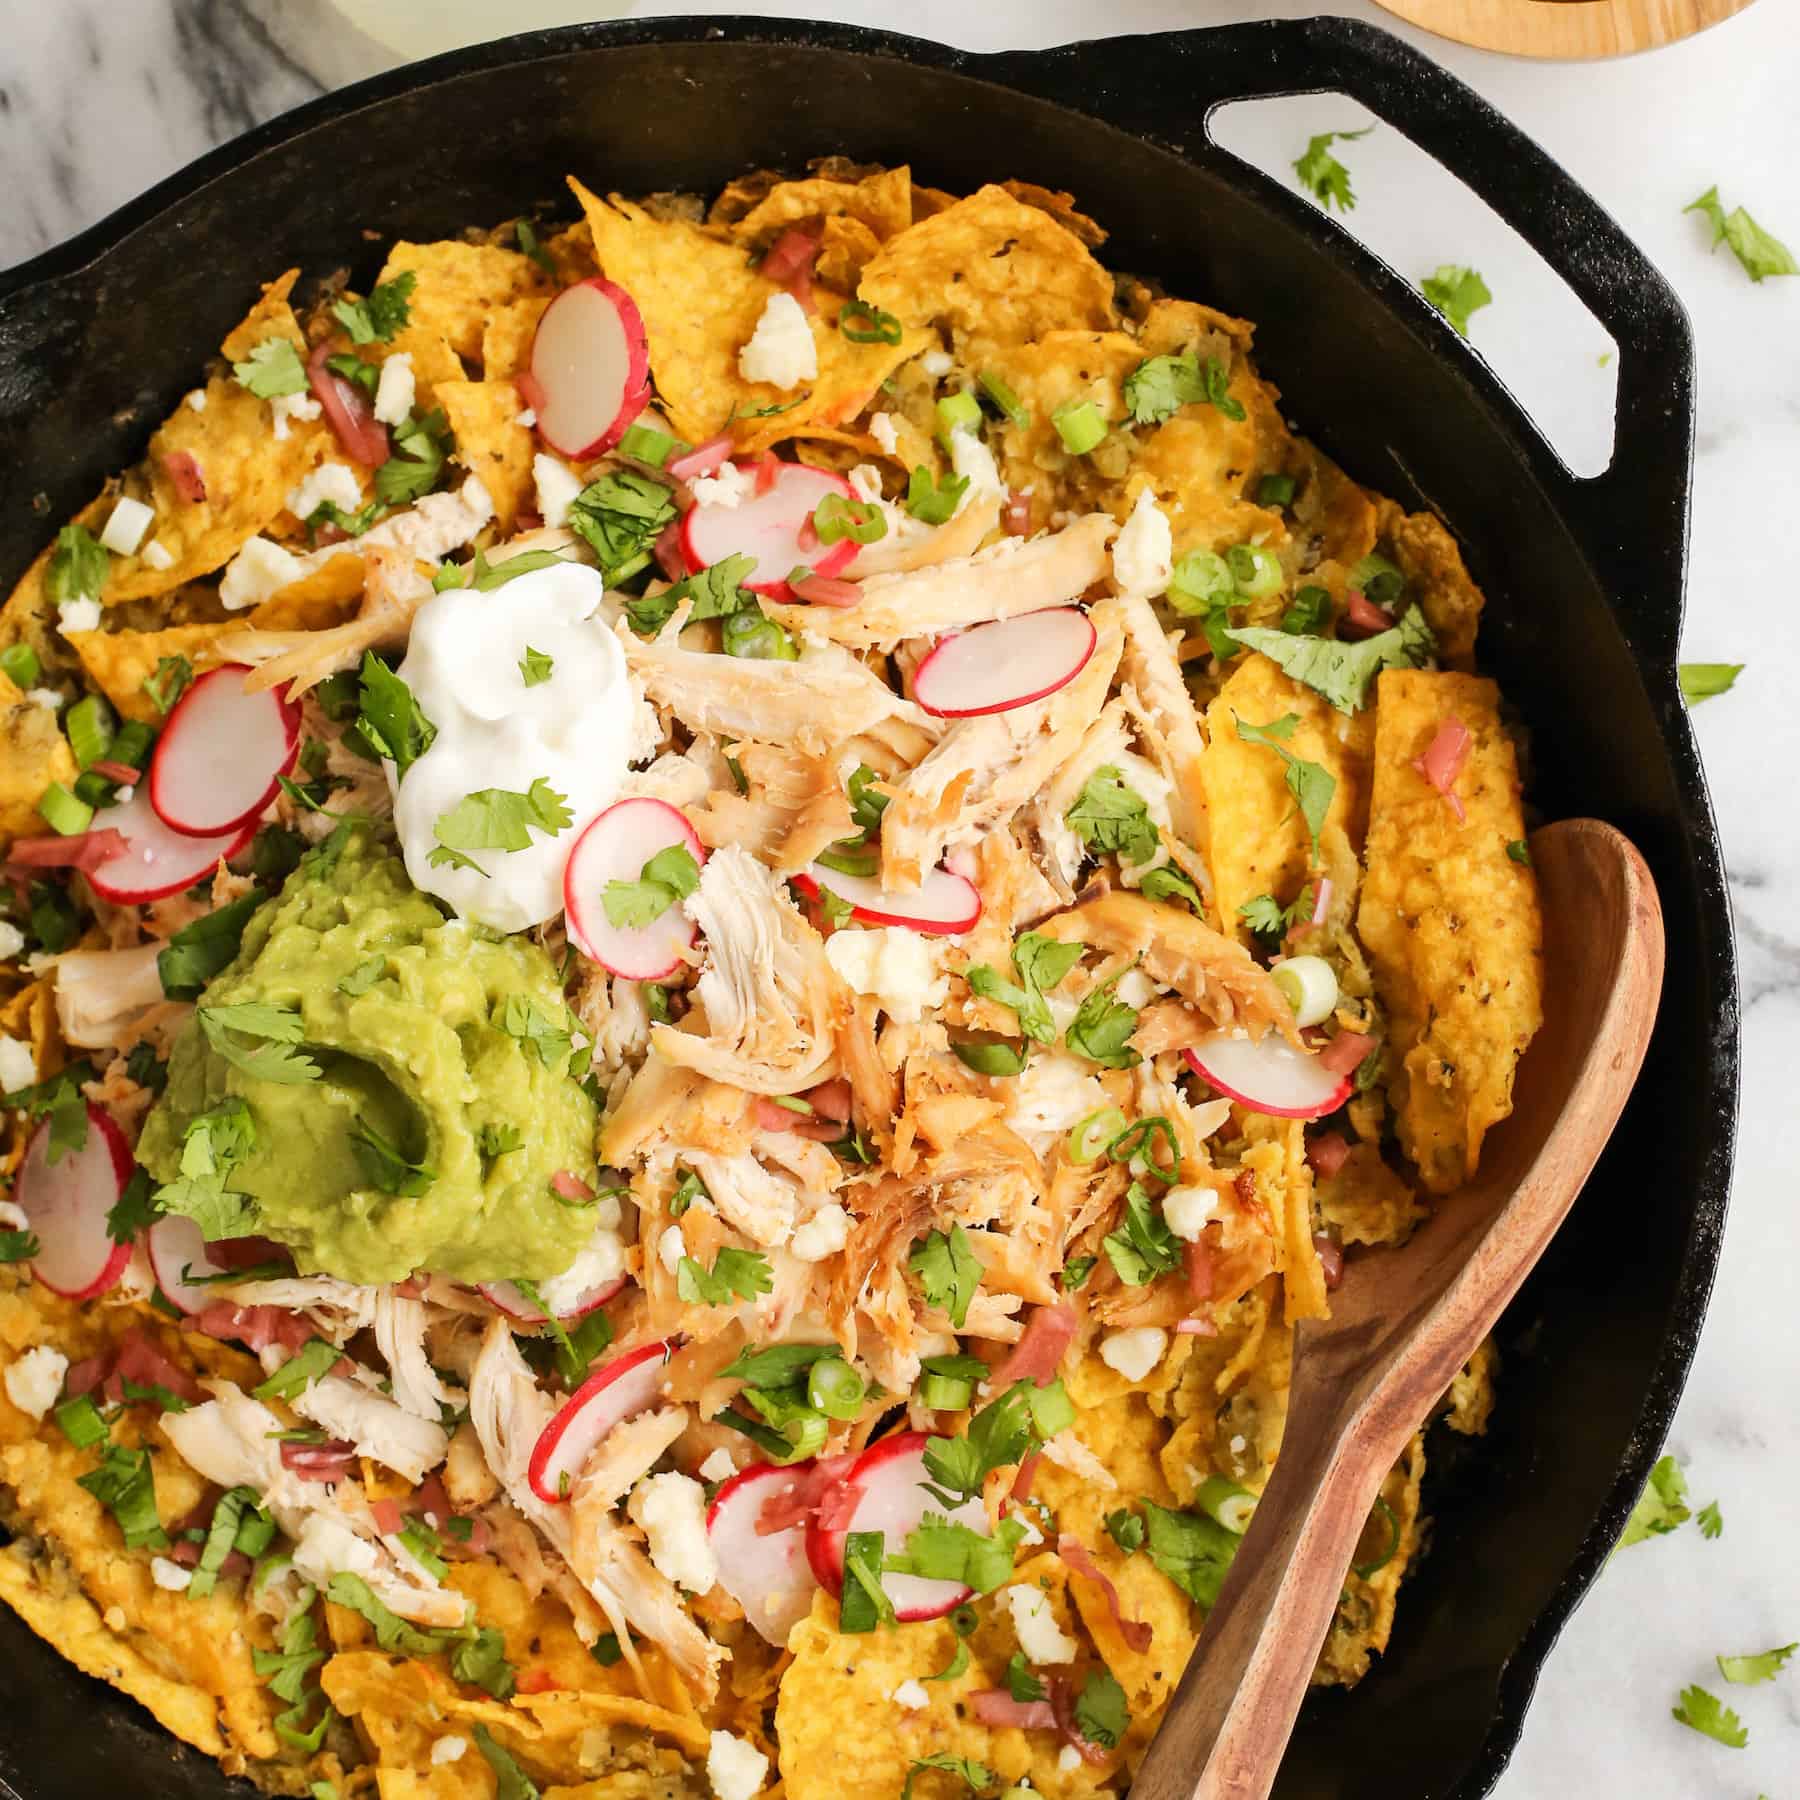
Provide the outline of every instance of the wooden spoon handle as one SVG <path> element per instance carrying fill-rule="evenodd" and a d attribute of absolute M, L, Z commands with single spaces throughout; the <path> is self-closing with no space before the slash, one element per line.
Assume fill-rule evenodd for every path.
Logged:
<path fill-rule="evenodd" d="M 1342 1585 L 1387 1465 L 1359 1449 L 1354 1435 L 1337 1435 L 1332 1417 L 1308 1418 L 1317 1389 L 1298 1393 L 1284 1432 L 1283 1449 L 1208 1622 L 1206 1652 L 1191 1659 L 1168 1715 L 1131 1787 L 1131 1800 L 1266 1800 L 1338 1602 Z"/>

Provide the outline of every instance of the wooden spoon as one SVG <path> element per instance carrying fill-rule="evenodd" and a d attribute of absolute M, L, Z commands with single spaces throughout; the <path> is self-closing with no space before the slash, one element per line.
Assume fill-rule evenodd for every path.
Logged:
<path fill-rule="evenodd" d="M 1356 1549 L 1384 1476 L 1521 1284 L 1563 1221 L 1620 1115 L 1646 1052 L 1661 987 L 1664 941 L 1660 908 L 1649 871 L 1630 842 L 1604 822 L 1573 820 L 1550 825 L 1530 838 L 1545 918 L 1545 1023 L 1518 1067 L 1513 1115 L 1488 1136 L 1476 1181 L 1448 1198 L 1405 1246 L 1352 1258 L 1327 1318 L 1296 1327 L 1289 1408 L 1280 1456 L 1159 1732 L 1130 1788 L 1131 1800 L 1266 1800 Z"/>

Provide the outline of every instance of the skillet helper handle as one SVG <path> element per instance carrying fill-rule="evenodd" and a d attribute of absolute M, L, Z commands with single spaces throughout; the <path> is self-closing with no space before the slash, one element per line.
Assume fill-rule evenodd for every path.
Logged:
<path fill-rule="evenodd" d="M 1577 477 L 1546 456 L 1553 500 L 1610 586 L 1633 644 L 1673 674 L 1683 603 L 1695 390 L 1692 336 L 1684 308 L 1662 275 L 1597 201 L 1528 136 L 1448 71 L 1391 33 L 1347 18 L 1321 17 L 1111 39 L 989 60 L 1004 67 L 1004 79 L 1171 148 L 1240 182 L 1279 186 L 1217 145 L 1206 126 L 1211 112 L 1234 101 L 1338 90 L 1359 102 L 1439 162 L 1490 206 L 1574 291 L 1619 346 L 1614 451 L 1608 468 L 1595 477 Z M 1417 316 L 1443 338 L 1443 355 L 1470 353 L 1416 293 Z"/>

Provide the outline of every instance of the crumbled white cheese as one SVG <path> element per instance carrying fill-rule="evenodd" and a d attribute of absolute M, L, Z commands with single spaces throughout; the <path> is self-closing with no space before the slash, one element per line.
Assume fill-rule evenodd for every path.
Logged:
<path fill-rule="evenodd" d="M 1011 1614 L 1017 1639 L 1028 1660 L 1036 1665 L 1063 1664 L 1074 1661 L 1078 1648 L 1074 1639 L 1061 1630 L 1045 1591 L 1033 1585 L 1019 1584 L 1004 1589 L 1002 1597 Z"/>
<path fill-rule="evenodd" d="M 708 1779 L 717 1800 L 751 1800 L 762 1789 L 768 1770 L 768 1758 L 747 1741 L 723 1730 L 714 1730 L 711 1734 L 706 1766 Z"/>
<path fill-rule="evenodd" d="M 1151 489 L 1141 491 L 1133 510 L 1112 546 L 1114 580 L 1123 594 L 1153 597 L 1166 591 L 1172 574 L 1173 544 L 1171 522 L 1157 505 Z"/>
<path fill-rule="evenodd" d="M 321 414 L 321 403 L 313 394 L 304 393 L 276 396 L 269 401 L 274 437 L 283 442 L 290 436 L 291 422 L 296 419 L 307 421 L 317 420 Z"/>
<path fill-rule="evenodd" d="M 1246 1438 L 1241 1434 L 1236 1434 L 1229 1442 L 1229 1450 L 1233 1456 L 1241 1457 L 1248 1447 Z"/>
<path fill-rule="evenodd" d="M 165 1590 L 179 1592 L 187 1589 L 192 1579 L 192 1571 L 161 1555 L 152 1557 L 151 1572 L 154 1585 Z"/>
<path fill-rule="evenodd" d="M 534 454 L 533 471 L 539 512 L 546 527 L 562 528 L 567 524 L 572 503 L 582 493 L 584 484 L 571 468 L 559 458 L 544 452 Z"/>
<path fill-rule="evenodd" d="M 1054 1048 L 1034 1053 L 1018 1077 L 1006 1083 L 1008 1102 L 1006 1124 L 1041 1152 L 1085 1118 L 1111 1104 L 1110 1097 L 1090 1071 L 1092 1066 Z"/>
<path fill-rule="evenodd" d="M 1081 1766 L 1082 1758 L 1080 1753 L 1073 1745 L 1063 1745 L 1058 1754 L 1057 1765 L 1059 1772 L 1067 1774 L 1072 1773 Z"/>
<path fill-rule="evenodd" d="M 381 1557 L 375 1546 L 363 1539 L 342 1520 L 330 1513 L 319 1511 L 307 1516 L 293 1551 L 293 1563 L 296 1570 L 316 1587 L 325 1588 L 336 1573 L 372 1574 L 380 1567 Z"/>
<path fill-rule="evenodd" d="M 187 406 L 196 413 L 203 413 L 207 406 L 207 395 L 205 389 L 196 389 L 188 393 L 185 398 Z"/>
<path fill-rule="evenodd" d="M 737 1473 L 737 1465 L 729 1449 L 721 1446 L 709 1454 L 699 1467 L 699 1475 L 704 1481 L 717 1483 L 729 1480 Z"/>
<path fill-rule="evenodd" d="M 81 597 L 61 604 L 58 609 L 59 628 L 63 634 L 98 630 L 101 622 L 101 607 L 97 598 Z"/>
<path fill-rule="evenodd" d="M 450 1734 L 436 1740 L 432 1747 L 429 1760 L 433 1767 L 460 1761 L 468 1750 L 469 1740 L 459 1734 Z"/>
<path fill-rule="evenodd" d="M 658 1243 L 658 1257 L 666 1272 L 672 1276 L 676 1274 L 681 1260 L 686 1254 L 686 1245 L 679 1223 L 672 1223 L 664 1230 Z"/>
<path fill-rule="evenodd" d="M 382 363 L 372 409 L 374 418 L 379 422 L 396 427 L 404 422 L 413 410 L 416 393 L 416 383 L 411 353 L 398 353 L 387 356 Z"/>
<path fill-rule="evenodd" d="M 877 412 L 869 419 L 869 434 L 883 451 L 890 455 L 897 454 L 898 447 L 896 426 L 891 416 L 885 412 Z"/>
<path fill-rule="evenodd" d="M 620 1230 L 622 1222 L 622 1209 L 617 1193 L 609 1192 L 601 1194 L 594 1204 L 594 1220 L 597 1228 L 615 1232 Z"/>
<path fill-rule="evenodd" d="M 810 322 L 796 299 L 788 293 L 776 293 L 768 299 L 751 338 L 741 349 L 738 360 L 739 371 L 746 381 L 766 383 L 785 390 L 816 377 L 818 371 L 817 352 Z"/>
<path fill-rule="evenodd" d="M 42 1345 L 27 1351 L 7 1366 L 4 1377 L 7 1395 L 14 1405 L 35 1419 L 41 1419 L 57 1401 L 69 1363 L 66 1356 L 52 1346 Z"/>
<path fill-rule="evenodd" d="M 939 964 L 938 939 L 903 926 L 837 930 L 826 942 L 826 956 L 841 979 L 858 994 L 873 996 L 890 1017 L 901 1023 L 918 1022 L 928 1010 L 941 1006 L 948 997 L 948 978 Z"/>
<path fill-rule="evenodd" d="M 1196 1241 L 1217 1210 L 1218 1198 L 1216 1191 L 1207 1185 L 1177 1186 L 1163 1196 L 1163 1214 L 1165 1222 L 1176 1237 L 1188 1242 Z"/>
<path fill-rule="evenodd" d="M 537 421 L 535 410 L 531 408 L 527 408 L 515 415 L 514 423 L 526 429 L 535 428 Z"/>
<path fill-rule="evenodd" d="M 983 496 L 1005 499 L 1006 489 L 991 451 L 973 431 L 967 428 L 959 428 L 951 433 L 948 447 L 955 475 L 967 479 L 968 485 L 955 508 L 959 512 Z"/>
<path fill-rule="evenodd" d="M 99 541 L 105 549 L 121 555 L 136 555 L 155 516 L 151 507 L 129 496 L 120 497 L 99 536 Z"/>
<path fill-rule="evenodd" d="M 929 1693 L 916 1678 L 909 1678 L 897 1686 L 888 1697 L 895 1703 L 910 1712 L 924 1709 L 929 1703 Z"/>
<path fill-rule="evenodd" d="M 287 494 L 285 503 L 288 510 L 298 519 L 305 521 L 327 500 L 346 513 L 353 512 L 361 505 L 361 487 L 355 472 L 343 463 L 330 460 L 312 471 Z"/>
<path fill-rule="evenodd" d="M 920 358 L 921 368 L 926 375 L 934 380 L 939 380 L 950 372 L 953 366 L 953 360 L 949 354 L 941 349 L 934 349 L 926 352 Z"/>
<path fill-rule="evenodd" d="M 1120 977 L 1115 988 L 1116 998 L 1125 1005 L 1140 1011 L 1152 1001 L 1157 991 L 1155 984 L 1139 969 L 1133 968 L 1125 971 Z"/>
<path fill-rule="evenodd" d="M 689 484 L 695 503 L 729 509 L 736 507 L 754 496 L 756 479 L 753 473 L 728 460 L 720 465 L 712 474 L 695 477 Z"/>
<path fill-rule="evenodd" d="M 617 1280 L 624 1275 L 626 1267 L 625 1245 L 617 1232 L 598 1225 L 593 1234 L 567 1270 L 537 1283 L 539 1295 L 551 1312 L 558 1315 L 573 1311 L 585 1294 Z"/>
<path fill-rule="evenodd" d="M 257 606 L 307 573 L 307 564 L 281 546 L 260 535 L 252 535 L 227 567 L 219 588 L 219 600 L 227 610 L 238 611 Z"/>
<path fill-rule="evenodd" d="M 141 559 L 146 565 L 158 571 L 164 571 L 173 566 L 175 559 L 169 549 L 158 540 L 154 539 L 142 546 L 140 553 Z"/>
<path fill-rule="evenodd" d="M 815 1263 L 842 1250 L 847 1242 L 850 1228 L 850 1217 L 844 1208 L 836 1202 L 827 1202 L 795 1230 L 787 1247 L 793 1255 L 803 1262 Z"/>
<path fill-rule="evenodd" d="M 1007 1515 L 1020 1526 L 1023 1534 L 1019 1540 L 1020 1546 L 1026 1548 L 1038 1546 L 1045 1542 L 1044 1534 L 1039 1527 L 1031 1510 L 1027 1507 L 1014 1507 Z"/>
<path fill-rule="evenodd" d="M 59 711 L 65 703 L 63 695 L 56 690 L 41 687 L 28 690 L 25 697 L 28 702 L 52 713 Z"/>
<path fill-rule="evenodd" d="M 1130 1382 L 1142 1381 L 1163 1358 L 1168 1344 L 1168 1334 L 1161 1327 L 1146 1326 L 1113 1332 L 1100 1345 L 1100 1359 Z"/>
<path fill-rule="evenodd" d="M 718 1563 L 705 1527 L 705 1496 L 702 1484 L 676 1470 L 648 1476 L 634 1487 L 627 1508 L 632 1519 L 645 1532 L 653 1565 L 669 1580 L 693 1593 L 706 1593 L 718 1580 Z"/>

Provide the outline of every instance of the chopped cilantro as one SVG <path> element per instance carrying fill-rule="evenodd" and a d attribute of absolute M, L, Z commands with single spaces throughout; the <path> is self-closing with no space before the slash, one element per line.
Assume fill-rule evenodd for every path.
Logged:
<path fill-rule="evenodd" d="M 1726 213 L 1715 185 L 1683 210 L 1702 212 L 1713 225 L 1714 235 L 1710 248 L 1715 250 L 1722 240 L 1728 245 L 1751 280 L 1759 284 L 1769 276 L 1792 276 L 1800 273 L 1800 265 L 1785 244 L 1765 231 L 1742 206 Z"/>
<path fill-rule="evenodd" d="M 1022 934 L 1013 947 L 1013 960 L 1021 986 L 1005 981 L 989 964 L 970 965 L 963 973 L 973 993 L 1014 1010 L 1022 1033 L 1037 1043 L 1048 1045 L 1055 1041 L 1055 1023 L 1044 995 L 1056 987 L 1080 959 L 1084 946 L 1078 941 L 1063 942 L 1032 931 Z"/>
<path fill-rule="evenodd" d="M 1128 1286 L 1140 1287 L 1180 1265 L 1182 1249 L 1147 1190 L 1134 1180 L 1128 1189 L 1124 1209 L 1118 1227 L 1103 1240 L 1103 1248 L 1118 1277 Z"/>
<path fill-rule="evenodd" d="M 1097 1264 L 1098 1258 L 1091 1256 L 1081 1256 L 1069 1259 L 1061 1271 L 1060 1284 L 1064 1292 L 1076 1292 L 1083 1286 Z"/>
<path fill-rule="evenodd" d="M 254 890 L 216 909 L 174 933 L 157 957 L 157 968 L 166 998 L 185 1000 L 196 998 L 212 977 L 220 972 L 237 954 L 244 927 L 265 897 L 261 890 Z"/>
<path fill-rule="evenodd" d="M 1115 764 L 1098 767 L 1064 817 L 1090 851 L 1118 853 L 1131 863 L 1145 863 L 1155 857 L 1159 843 L 1157 828 L 1142 797 L 1125 782 L 1121 770 Z"/>
<path fill-rule="evenodd" d="M 583 490 L 570 505 L 568 525 L 594 549 L 606 584 L 613 586 L 650 565 L 654 541 L 677 516 L 672 487 L 636 471 L 616 470 L 600 477 Z"/>
<path fill-rule="evenodd" d="M 27 1230 L 0 1230 L 0 1265 L 29 1261 L 41 1253 L 41 1242 L 35 1234 Z"/>
<path fill-rule="evenodd" d="M 1357 642 L 1262 628 L 1239 627 L 1231 634 L 1237 642 L 1266 655 L 1295 681 L 1323 695 L 1338 711 L 1352 715 L 1368 704 L 1370 686 L 1382 668 L 1423 668 L 1436 651 L 1435 639 L 1419 608 L 1414 604 L 1394 627 Z"/>
<path fill-rule="evenodd" d="M 246 360 L 233 363 L 233 372 L 238 383 L 259 397 L 267 399 L 302 393 L 308 387 L 308 376 L 299 351 L 290 339 L 277 335 L 264 339 L 252 347 Z"/>
<path fill-rule="evenodd" d="M 375 470 L 373 481 L 376 496 L 384 505 L 397 506 L 409 503 L 435 487 L 452 446 L 447 419 L 442 409 L 435 409 L 422 416 L 412 415 L 391 430 L 391 453 Z"/>
<path fill-rule="evenodd" d="M 1131 1722 L 1123 1688 L 1109 1670 L 1098 1665 L 1090 1673 L 1075 1703 L 1074 1722 L 1081 1735 L 1090 1742 L 1108 1749 L 1116 1748 L 1122 1740 Z"/>
<path fill-rule="evenodd" d="M 60 605 L 85 598 L 97 598 L 106 582 L 110 566 L 110 555 L 90 531 L 78 524 L 70 524 L 59 531 L 44 579 L 45 593 L 54 604 Z"/>
<path fill-rule="evenodd" d="M 1234 713 L 1235 728 L 1239 739 L 1273 749 L 1285 765 L 1285 782 L 1303 817 L 1315 848 L 1336 787 L 1336 779 L 1322 765 L 1300 758 L 1286 748 L 1285 740 L 1292 737 L 1299 720 L 1297 714 L 1289 713 L 1262 726 L 1248 725 Z"/>
<path fill-rule="evenodd" d="M 290 1402 L 331 1371 L 344 1354 L 340 1348 L 326 1340 L 314 1337 L 251 1391 L 257 1400 L 279 1399 Z"/>
<path fill-rule="evenodd" d="M 1697 1685 L 1691 1685 L 1680 1692 L 1677 1705 L 1672 1710 L 1672 1716 L 1679 1722 L 1727 1747 L 1742 1748 L 1748 1744 L 1748 1734 L 1738 1715 L 1711 1693 Z"/>
<path fill-rule="evenodd" d="M 1718 1655 L 1715 1659 L 1725 1680 L 1735 1685 L 1753 1685 L 1772 1680 L 1799 1647 L 1800 1643 L 1793 1642 L 1763 1652 L 1733 1656 Z"/>
<path fill-rule="evenodd" d="M 1152 357 L 1139 364 L 1123 381 L 1123 396 L 1134 423 L 1159 425 L 1186 404 L 1210 402 L 1224 417 L 1241 422 L 1246 416 L 1242 404 L 1230 395 L 1228 371 L 1218 359 L 1209 357 L 1203 364 L 1195 353 Z"/>
<path fill-rule="evenodd" d="M 333 315 L 347 330 L 354 344 L 362 345 L 377 341 L 390 341 L 408 322 L 411 310 L 410 301 L 418 277 L 409 269 L 389 281 L 377 284 L 362 300 L 340 299 L 330 309 Z"/>
<path fill-rule="evenodd" d="M 1025 1537 L 1025 1526 L 1016 1519 L 1001 1520 L 991 1536 L 927 1510 L 921 1517 L 921 1523 L 908 1534 L 903 1553 L 885 1557 L 882 1571 L 957 1582 L 981 1594 L 990 1593 L 1012 1577 L 1016 1550 Z"/>
<path fill-rule="evenodd" d="M 518 665 L 523 683 L 528 688 L 545 683 L 551 678 L 554 666 L 552 657 L 528 645 Z"/>
<path fill-rule="evenodd" d="M 508 995 L 495 1022 L 503 1032 L 535 1050 L 545 1068 L 556 1069 L 567 1065 L 573 1051 L 573 1021 L 566 1012 L 560 1022 L 529 995 L 514 993 Z"/>
<path fill-rule="evenodd" d="M 1664 1455 L 1653 1467 L 1644 1491 L 1635 1505 L 1616 1547 L 1622 1549 L 1656 1535 L 1664 1535 L 1673 1531 L 1691 1516 L 1685 1478 L 1680 1464 L 1673 1455 Z"/>
<path fill-rule="evenodd" d="M 1146 1528 L 1143 1519 L 1128 1508 L 1122 1508 L 1106 1515 L 1103 1526 L 1122 1553 L 1128 1556 L 1134 1553 L 1144 1545 Z"/>
<path fill-rule="evenodd" d="M 767 1258 L 761 1253 L 728 1246 L 719 1251 L 711 1272 L 692 1258 L 683 1256 L 678 1266 L 677 1285 L 679 1298 L 686 1304 L 728 1305 L 733 1299 L 754 1300 L 758 1295 L 772 1291 L 773 1279 Z"/>
<path fill-rule="evenodd" d="M 1138 1012 L 1114 996 L 1119 975 L 1110 980 L 1096 985 L 1084 997 L 1064 1036 L 1065 1045 L 1073 1052 L 1108 1067 L 1125 1068 L 1135 1066 L 1141 1057 L 1128 1043 L 1138 1026 Z"/>
<path fill-rule="evenodd" d="M 998 1779 L 983 1763 L 946 1752 L 931 1754 L 913 1761 L 903 1783 L 899 1800 L 912 1800 L 913 1783 L 921 1772 L 931 1770 L 941 1771 L 958 1777 L 973 1791 L 978 1792 L 992 1785 Z"/>
<path fill-rule="evenodd" d="M 1155 1567 L 1205 1610 L 1212 1609 L 1241 1539 L 1204 1513 L 1166 1510 L 1146 1499 L 1141 1502 L 1145 1525 L 1145 1548 Z"/>
<path fill-rule="evenodd" d="M 1356 202 L 1348 170 L 1329 150 L 1334 141 L 1350 142 L 1365 137 L 1373 128 L 1372 124 L 1356 131 L 1327 132 L 1311 136 L 1304 152 L 1292 165 L 1301 185 L 1311 192 L 1328 212 L 1334 206 L 1345 212 L 1354 209 Z"/>
<path fill-rule="evenodd" d="M 474 850 L 512 852 L 530 848 L 533 828 L 549 839 L 558 836 L 572 824 L 573 817 L 563 796 L 551 788 L 545 778 L 539 776 L 524 793 L 495 788 L 473 791 L 437 818 L 433 829 L 437 844 L 428 859 L 432 867 L 445 865 L 485 872 L 467 852 Z"/>
<path fill-rule="evenodd" d="M 427 1192 L 435 1178 L 435 1172 L 422 1164 L 412 1162 L 366 1118 L 358 1118 L 349 1133 L 352 1150 L 369 1184 L 380 1191 L 394 1196 L 417 1197 Z"/>
<path fill-rule="evenodd" d="M 962 1225 L 953 1222 L 948 1233 L 935 1229 L 915 1242 L 907 1265 L 923 1289 L 927 1304 L 948 1314 L 954 1330 L 962 1330 L 966 1322 L 968 1309 L 982 1278 L 982 1265 L 975 1256 Z"/>
<path fill-rule="evenodd" d="M 476 1724 L 473 1729 L 474 1741 L 493 1772 L 495 1780 L 495 1800 L 541 1800 L 541 1791 L 524 1772 L 516 1760 L 492 1736 L 484 1724 Z"/>
<path fill-rule="evenodd" d="M 1718 1502 L 1712 1501 L 1703 1506 L 1695 1516 L 1698 1527 L 1703 1537 L 1710 1541 L 1716 1539 L 1722 1534 L 1723 1526 L 1722 1516 Z"/>
<path fill-rule="evenodd" d="M 645 928 L 699 887 L 699 867 L 685 843 L 666 846 L 643 864 L 638 881 L 610 880 L 603 891 L 602 900 L 606 918 L 616 929 Z"/>
<path fill-rule="evenodd" d="M 1016 1463 L 1074 1421 L 1073 1409 L 1060 1378 L 1040 1386 L 1029 1380 L 1018 1381 L 974 1415 L 962 1436 L 932 1436 L 924 1449 L 924 1463 L 931 1482 L 922 1484 L 947 1508 L 980 1495 L 985 1477 L 994 1469 Z"/>
<path fill-rule="evenodd" d="M 1205 909 L 1201 894 L 1192 879 L 1173 863 L 1147 871 L 1141 879 L 1139 886 L 1141 894 L 1148 898 L 1186 905 L 1199 916 L 1204 917 Z"/>
<path fill-rule="evenodd" d="M 377 754 L 395 763 L 397 780 L 432 746 L 437 727 L 424 715 L 407 685 L 380 659 L 366 651 L 360 671 L 361 703 L 356 727 Z"/>
<path fill-rule="evenodd" d="M 297 1010 L 262 1002 L 248 1002 L 229 1005 L 199 1007 L 197 1017 L 209 1045 L 234 1066 L 256 1079 L 281 1084 L 301 1084 L 319 1079 L 319 1067 L 312 1058 L 292 1047 L 304 1040 L 305 1024 Z M 239 1039 L 257 1040 L 257 1047 L 247 1048 Z"/>
<path fill-rule="evenodd" d="M 106 1228 L 109 1238 L 116 1243 L 132 1243 L 140 1231 L 148 1228 L 161 1215 L 151 1198 L 151 1185 L 147 1171 L 137 1166 L 121 1192 L 120 1197 L 107 1214 Z"/>
<path fill-rule="evenodd" d="M 1678 681 L 1684 699 L 1691 708 L 1704 700 L 1729 691 L 1746 665 L 1723 663 L 1683 663 L 1678 666 Z"/>
<path fill-rule="evenodd" d="M 1013 1652 L 1004 1674 L 1005 1684 L 1012 1698 L 1022 1703 L 1027 1703 L 1045 1698 L 1044 1684 L 1033 1672 L 1023 1652 Z"/>
<path fill-rule="evenodd" d="M 1431 275 L 1421 280 L 1420 289 L 1426 300 L 1447 319 L 1458 334 L 1468 338 L 1471 314 L 1491 303 L 1493 297 L 1481 275 L 1471 268 L 1457 265 L 1442 265 Z"/>

